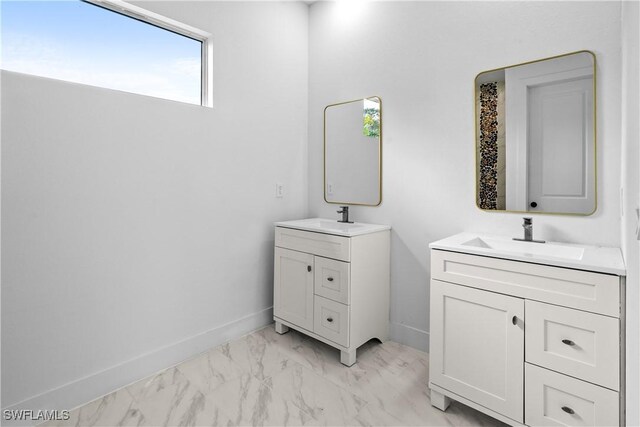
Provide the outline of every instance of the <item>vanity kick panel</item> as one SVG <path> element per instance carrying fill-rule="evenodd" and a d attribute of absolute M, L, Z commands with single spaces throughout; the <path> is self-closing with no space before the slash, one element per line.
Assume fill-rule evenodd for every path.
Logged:
<path fill-rule="evenodd" d="M 431 270 L 432 278 L 440 280 L 529 299 L 541 301 L 615 317 L 620 317 L 619 276 L 535 264 L 438 250 L 431 250 Z"/>

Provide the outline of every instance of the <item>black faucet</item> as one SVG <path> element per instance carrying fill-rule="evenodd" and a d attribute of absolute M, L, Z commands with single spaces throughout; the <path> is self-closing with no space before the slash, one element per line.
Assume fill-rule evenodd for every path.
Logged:
<path fill-rule="evenodd" d="M 337 222 L 346 223 L 353 223 L 353 221 L 349 221 L 349 207 L 347 206 L 342 206 L 341 209 L 336 212 L 342 215 L 342 218 Z"/>
<path fill-rule="evenodd" d="M 529 242 L 540 243 L 545 243 L 545 240 L 537 240 L 533 239 L 533 223 L 531 217 L 524 217 L 523 219 L 524 221 L 522 225 L 524 229 L 524 238 L 513 238 L 513 240 Z"/>

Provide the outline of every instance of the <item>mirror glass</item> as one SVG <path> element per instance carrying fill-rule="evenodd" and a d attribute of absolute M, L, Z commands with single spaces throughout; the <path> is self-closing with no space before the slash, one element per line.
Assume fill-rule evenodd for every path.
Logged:
<path fill-rule="evenodd" d="M 324 110 L 324 197 L 326 202 L 336 204 L 378 206 L 381 202 L 381 150 L 382 116 L 381 99 L 376 96 L 362 99 L 329 105 Z"/>
<path fill-rule="evenodd" d="M 492 211 L 508 211 L 591 215 L 596 208 L 595 85 L 595 55 L 588 50 L 480 73 L 475 79 L 476 113 L 476 203 L 482 209 Z"/>

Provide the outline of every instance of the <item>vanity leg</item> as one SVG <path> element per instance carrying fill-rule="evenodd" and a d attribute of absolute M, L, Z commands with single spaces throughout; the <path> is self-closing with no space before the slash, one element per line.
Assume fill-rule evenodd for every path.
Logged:
<path fill-rule="evenodd" d="M 446 410 L 449 406 L 451 402 L 450 398 L 432 389 L 430 392 L 431 405 L 443 411 L 447 411 Z"/>
<path fill-rule="evenodd" d="M 289 331 L 289 327 L 285 325 L 280 322 L 276 321 L 275 324 L 275 331 L 279 334 L 284 334 L 288 332 Z"/>
<path fill-rule="evenodd" d="M 341 351 L 340 358 L 341 363 L 347 366 L 352 366 L 356 361 L 356 349 L 352 349 L 354 350 L 346 351 Z"/>

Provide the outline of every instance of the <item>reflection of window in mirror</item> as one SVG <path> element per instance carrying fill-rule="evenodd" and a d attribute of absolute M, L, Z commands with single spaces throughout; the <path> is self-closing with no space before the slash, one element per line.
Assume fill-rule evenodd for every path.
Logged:
<path fill-rule="evenodd" d="M 380 137 L 380 112 L 379 103 L 368 99 L 363 99 L 363 135 L 370 137 Z"/>

